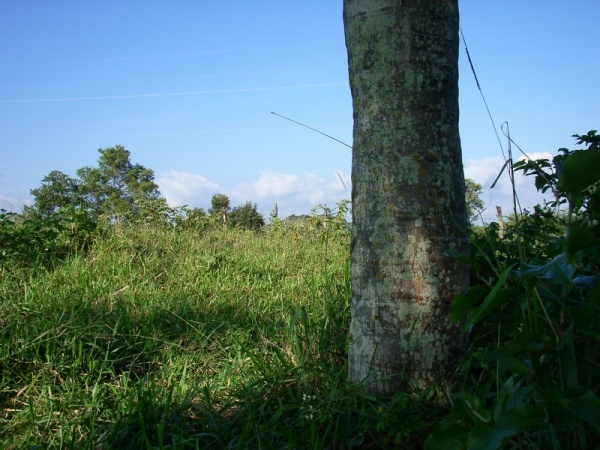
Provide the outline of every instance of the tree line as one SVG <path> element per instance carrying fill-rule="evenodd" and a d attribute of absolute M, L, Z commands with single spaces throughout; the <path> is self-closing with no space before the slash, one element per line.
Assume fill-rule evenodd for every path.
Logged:
<path fill-rule="evenodd" d="M 131 163 L 131 152 L 120 145 L 97 150 L 100 155 L 96 167 L 85 166 L 76 171 L 76 177 L 72 177 L 59 170 L 53 170 L 43 177 L 40 186 L 30 190 L 34 200 L 32 206 L 24 206 L 22 217 L 31 219 L 40 218 L 48 218 L 58 213 L 61 209 L 74 208 L 86 212 L 94 221 L 115 224 L 136 222 L 140 220 L 151 221 L 159 221 L 180 214 L 196 219 L 210 216 L 217 217 L 225 224 L 236 227 L 255 230 L 265 225 L 265 217 L 257 210 L 257 204 L 249 200 L 232 209 L 229 196 L 221 193 L 213 194 L 209 211 L 196 207 L 170 208 L 154 180 L 154 171 L 140 164 Z M 466 200 L 469 217 L 474 221 L 485 206 L 480 198 L 482 186 L 474 181 L 466 179 Z"/>
<path fill-rule="evenodd" d="M 139 164 L 132 163 L 130 151 L 119 145 L 98 150 L 100 154 L 96 167 L 82 167 L 76 171 L 77 177 L 72 177 L 58 170 L 53 170 L 42 179 L 41 186 L 30 191 L 35 201 L 31 206 L 25 206 L 22 214 L 24 219 L 48 219 L 63 210 L 75 209 L 80 212 L 85 212 L 95 223 L 117 224 L 142 222 L 168 222 L 179 223 L 188 218 L 193 221 L 207 220 L 211 217 L 221 221 L 225 225 L 238 228 L 257 230 L 266 224 L 262 214 L 258 212 L 257 204 L 248 201 L 232 209 L 228 196 L 220 193 L 213 195 L 210 208 L 207 212 L 201 208 L 190 208 L 186 207 L 170 208 L 154 180 L 154 171 Z"/>

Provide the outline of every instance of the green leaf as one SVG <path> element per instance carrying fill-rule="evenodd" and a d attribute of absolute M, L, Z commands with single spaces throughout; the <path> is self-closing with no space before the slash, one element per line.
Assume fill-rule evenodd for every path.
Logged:
<path fill-rule="evenodd" d="M 438 430 L 432 433 L 426 440 L 423 447 L 427 450 L 442 450 L 455 449 L 459 450 L 466 449 L 466 440 L 468 435 L 468 431 L 457 424 L 456 426 Z"/>
<path fill-rule="evenodd" d="M 593 309 L 594 308 L 600 303 L 600 281 L 597 281 L 591 291 L 588 295 L 586 299 L 587 302 L 589 307 Z"/>
<path fill-rule="evenodd" d="M 361 434 L 354 436 L 350 441 L 348 445 L 350 446 L 348 447 L 358 447 L 362 445 L 364 441 L 364 435 L 362 434 Z"/>
<path fill-rule="evenodd" d="M 541 176 L 537 176 L 535 179 L 535 185 L 537 190 L 540 191 L 544 188 L 547 184 L 546 178 L 545 178 Z"/>
<path fill-rule="evenodd" d="M 597 282 L 600 277 L 596 275 L 579 275 L 573 279 L 574 286 L 578 289 L 584 290 L 593 289 Z"/>
<path fill-rule="evenodd" d="M 600 152 L 592 150 L 578 150 L 573 152 L 565 159 L 563 167 L 559 174 L 558 189 L 564 192 L 571 193 L 578 193 L 600 179 Z"/>
<path fill-rule="evenodd" d="M 515 357 L 508 357 L 499 360 L 499 367 L 501 370 L 505 370 L 511 373 L 516 374 L 523 376 L 527 376 L 531 373 L 531 368 L 528 364 L 521 360 Z"/>
<path fill-rule="evenodd" d="M 543 422 L 543 415 L 539 414 L 533 407 L 526 410 L 519 411 L 515 410 L 510 410 L 502 411 L 498 416 L 495 424 L 479 424 L 469 433 L 468 442 L 468 449 L 479 450 L 495 450 L 500 448 L 506 440 L 515 436 L 528 428 L 539 424 Z"/>
<path fill-rule="evenodd" d="M 455 323 L 466 320 L 469 312 L 474 309 L 477 303 L 484 295 L 489 288 L 490 287 L 484 284 L 478 284 L 470 287 L 466 293 L 456 295 L 451 303 L 450 312 L 451 320 Z"/>
<path fill-rule="evenodd" d="M 599 243 L 598 239 L 590 229 L 588 226 L 579 223 L 575 223 L 570 226 L 566 244 L 567 251 L 574 253 L 580 250 L 591 247 Z"/>
<path fill-rule="evenodd" d="M 510 372 L 526 376 L 531 372 L 531 366 L 522 359 L 516 358 L 519 356 L 541 351 L 545 346 L 541 343 L 526 339 L 505 342 L 506 343 L 497 350 L 488 352 L 482 357 L 482 364 L 488 364 L 494 361 L 498 361 L 499 367 Z"/>
<path fill-rule="evenodd" d="M 511 295 L 511 291 L 505 288 L 501 288 L 490 292 L 482 304 L 477 308 L 473 310 L 473 312 L 465 324 L 464 329 L 470 332 L 473 326 L 491 314 L 510 299 Z"/>
<path fill-rule="evenodd" d="M 562 333 L 561 338 L 560 357 L 562 364 L 566 386 L 569 388 L 575 387 L 578 383 L 577 364 L 575 356 L 576 354 L 573 339 L 573 328 L 570 326 Z"/>
<path fill-rule="evenodd" d="M 597 322 L 593 308 L 588 305 L 580 306 L 567 307 L 566 310 L 567 313 L 573 322 L 575 328 L 579 330 L 579 332 L 584 331 L 588 331 L 592 330 Z"/>
<path fill-rule="evenodd" d="M 512 270 L 513 265 L 505 270 L 490 292 L 479 307 L 473 309 L 471 314 L 467 319 L 463 327 L 464 331 L 470 332 L 473 326 L 474 325 L 486 317 L 507 301 L 511 295 L 511 291 L 502 287 Z"/>
<path fill-rule="evenodd" d="M 529 403 L 532 403 L 533 392 L 533 388 L 527 386 L 523 386 L 523 380 L 520 376 L 511 375 L 503 382 L 498 393 L 496 404 L 494 410 L 494 417 L 497 419 L 504 410 L 523 410 L 523 408 L 527 408 Z"/>
<path fill-rule="evenodd" d="M 600 427 L 600 401 L 594 392 L 588 389 L 581 387 L 568 390 L 564 394 L 558 398 L 559 403 L 578 417 L 596 427 Z"/>
<path fill-rule="evenodd" d="M 528 338 L 518 338 L 512 341 L 508 341 L 501 347 L 495 352 L 500 357 L 508 357 L 513 356 L 520 355 L 531 352 L 536 352 L 541 350 L 545 347 L 542 343 L 532 340 Z"/>
<path fill-rule="evenodd" d="M 474 424 L 483 423 L 490 423 L 492 420 L 492 415 L 486 408 L 484 401 L 475 395 L 467 392 L 461 392 L 457 397 L 453 410 L 453 414 L 457 414 Z"/>
<path fill-rule="evenodd" d="M 570 152 L 571 151 L 565 148 L 561 148 L 557 151 L 564 153 L 563 154 L 559 154 L 553 157 L 552 162 L 552 163 L 555 168 L 556 174 L 559 175 L 562 170 L 564 166 L 564 163 Z"/>
<path fill-rule="evenodd" d="M 467 450 L 494 450 L 499 449 L 504 440 L 514 435 L 510 430 L 504 430 L 493 425 L 489 424 L 480 424 L 473 428 L 473 429 L 469 434 L 467 442 Z"/>
<path fill-rule="evenodd" d="M 446 252 L 446 256 L 447 255 L 457 260 L 466 264 L 471 267 L 476 268 L 477 268 L 478 264 L 476 260 L 471 257 L 471 256 L 460 253 L 453 249 L 451 249 Z"/>
<path fill-rule="evenodd" d="M 570 284 L 575 274 L 576 267 L 570 262 L 567 253 L 562 253 L 544 265 L 538 265 L 522 264 L 519 274 L 525 278 L 536 278 L 543 279 L 555 284 Z"/>

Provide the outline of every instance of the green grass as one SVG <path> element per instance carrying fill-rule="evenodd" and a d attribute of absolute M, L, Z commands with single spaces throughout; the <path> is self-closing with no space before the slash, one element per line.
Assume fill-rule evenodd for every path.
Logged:
<path fill-rule="evenodd" d="M 203 232 L 164 230 L 157 227 L 118 228 L 98 238 L 86 254 L 72 256 L 52 270 L 17 269 L 0 273 L 0 448 L 344 448 L 359 444 L 361 448 L 406 447 L 422 439 L 433 420 L 421 402 L 401 393 L 385 404 L 346 386 L 346 345 L 350 298 L 348 263 L 349 236 L 344 232 L 289 229 L 259 233 L 217 229 Z"/>

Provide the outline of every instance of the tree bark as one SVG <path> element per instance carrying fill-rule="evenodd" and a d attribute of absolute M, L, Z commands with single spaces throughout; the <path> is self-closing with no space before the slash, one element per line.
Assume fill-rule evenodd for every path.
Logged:
<path fill-rule="evenodd" d="M 464 254 L 468 252 L 467 219 L 464 192 L 465 188 L 458 123 L 458 0 L 344 0 L 344 20 L 354 118 L 352 172 L 353 233 L 351 255 L 352 303 L 351 341 L 349 351 L 349 380 L 372 392 L 387 393 L 406 388 L 419 389 L 448 381 L 455 373 L 466 342 L 458 327 L 450 322 L 449 307 L 454 295 L 468 288 L 468 268 L 446 253 L 452 249 Z"/>

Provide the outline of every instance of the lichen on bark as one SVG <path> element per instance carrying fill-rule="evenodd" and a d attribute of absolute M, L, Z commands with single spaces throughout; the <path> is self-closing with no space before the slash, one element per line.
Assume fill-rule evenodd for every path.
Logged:
<path fill-rule="evenodd" d="M 418 389 L 436 382 L 446 382 L 456 367 L 456 361 L 465 346 L 457 326 L 449 321 L 449 305 L 453 296 L 467 288 L 467 268 L 446 254 L 451 249 L 467 252 L 467 222 L 464 198 L 464 180 L 458 130 L 458 9 L 456 0 L 428 0 L 399 1 L 389 0 L 344 0 L 344 19 L 354 117 L 352 176 L 353 228 L 351 259 L 353 310 L 349 359 L 349 377 L 354 383 L 377 378 L 368 388 L 378 392 L 389 392 L 404 386 L 409 378 Z"/>

